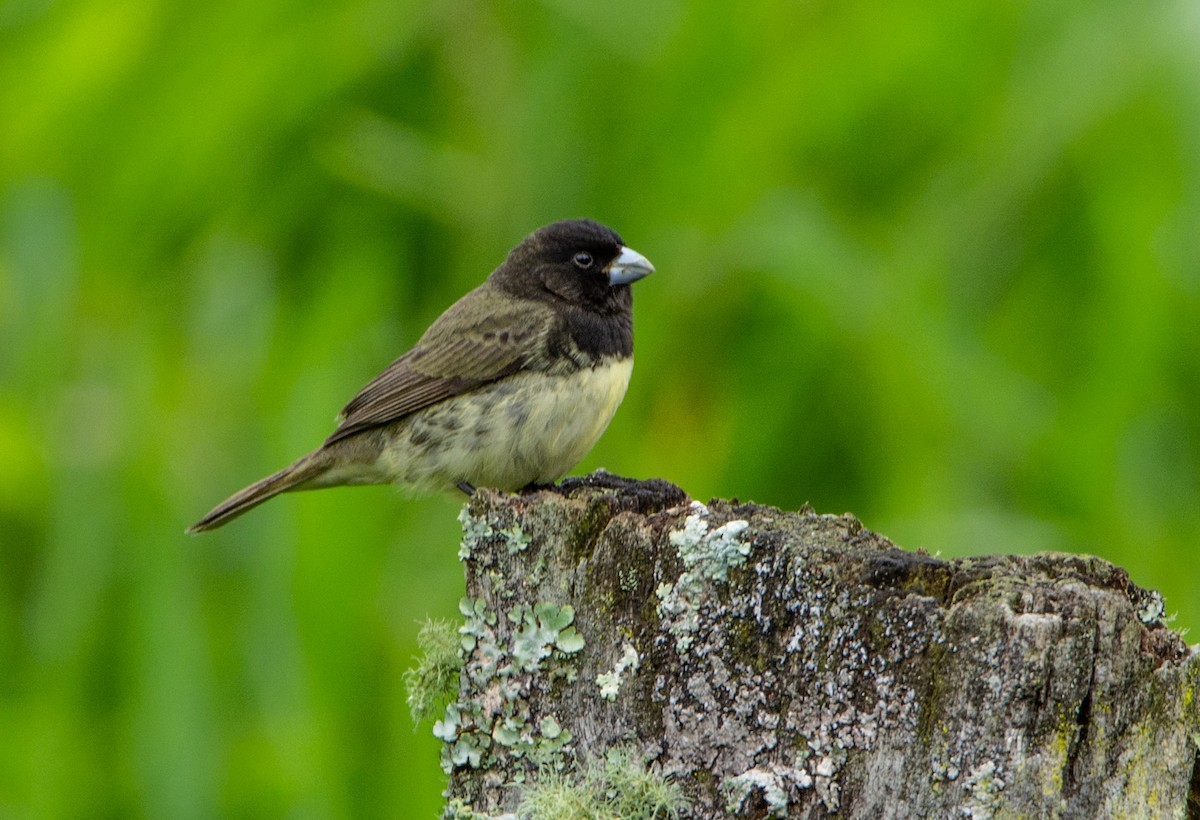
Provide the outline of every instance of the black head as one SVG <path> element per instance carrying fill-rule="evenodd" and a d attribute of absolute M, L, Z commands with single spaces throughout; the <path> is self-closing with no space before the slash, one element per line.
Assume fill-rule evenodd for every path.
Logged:
<path fill-rule="evenodd" d="M 631 303 L 630 284 L 653 271 L 653 266 L 641 255 L 627 247 L 615 231 L 592 220 L 581 219 L 556 222 L 539 229 L 522 240 L 492 276 L 494 283 L 515 294 L 528 298 L 547 298 L 598 313 L 610 313 L 629 310 Z"/>

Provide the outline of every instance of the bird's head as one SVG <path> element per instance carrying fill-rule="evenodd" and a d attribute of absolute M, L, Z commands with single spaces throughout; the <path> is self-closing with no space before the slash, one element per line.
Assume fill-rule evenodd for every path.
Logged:
<path fill-rule="evenodd" d="M 645 257 L 627 246 L 615 231 L 593 220 L 577 219 L 556 222 L 538 229 L 516 246 L 492 276 L 497 284 L 520 296 L 538 298 L 557 298 L 574 306 L 602 313 L 628 309 L 631 304 L 630 284 L 654 271 L 654 267 Z"/>

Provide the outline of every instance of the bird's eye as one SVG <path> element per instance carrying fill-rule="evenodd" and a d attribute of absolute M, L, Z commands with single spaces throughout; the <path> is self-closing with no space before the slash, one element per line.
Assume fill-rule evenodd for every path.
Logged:
<path fill-rule="evenodd" d="M 574 255 L 573 260 L 575 265 L 582 269 L 587 269 L 592 265 L 593 261 L 592 255 L 586 252 L 579 252 Z"/>

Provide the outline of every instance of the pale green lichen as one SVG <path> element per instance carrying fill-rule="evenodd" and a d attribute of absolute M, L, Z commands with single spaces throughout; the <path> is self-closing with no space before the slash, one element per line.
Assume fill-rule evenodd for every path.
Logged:
<path fill-rule="evenodd" d="M 622 592 L 631 593 L 637 589 L 639 576 L 637 565 L 631 565 L 618 571 L 618 587 Z"/>
<path fill-rule="evenodd" d="M 622 655 L 617 661 L 612 671 L 600 674 L 596 677 L 596 682 L 600 689 L 600 697 L 613 702 L 618 695 L 623 675 L 626 671 L 636 672 L 640 664 L 640 657 L 634 646 L 628 643 L 624 643 Z"/>
<path fill-rule="evenodd" d="M 659 600 L 658 611 L 675 640 L 677 652 L 687 652 L 694 640 L 694 634 L 699 626 L 699 608 L 706 585 L 715 582 L 726 583 L 730 570 L 745 563 L 751 545 L 739 538 L 750 524 L 744 520 L 730 521 L 711 531 L 706 520 L 707 510 L 701 505 L 696 504 L 697 511 L 687 517 L 682 528 L 669 534 L 669 542 L 675 546 L 685 569 L 673 584 L 665 582 L 659 585 L 656 591 Z"/>
<path fill-rule="evenodd" d="M 475 715 L 470 713 L 465 714 L 456 703 L 447 705 L 443 718 L 434 724 L 433 735 L 448 744 L 443 751 L 443 768 L 447 770 L 447 763 L 452 767 L 479 768 L 482 764 L 484 754 L 491 745 L 490 737 L 475 730 Z"/>
<path fill-rule="evenodd" d="M 941 794 L 945 789 L 945 783 L 956 781 L 960 774 L 960 770 L 956 765 L 944 763 L 940 761 L 934 761 L 931 765 L 930 780 L 932 789 Z"/>
<path fill-rule="evenodd" d="M 771 817 L 785 817 L 790 800 L 785 789 L 776 775 L 758 768 L 754 768 L 725 782 L 726 810 L 732 813 L 741 811 L 746 801 L 755 790 L 761 791 Z"/>
<path fill-rule="evenodd" d="M 573 738 L 552 714 L 535 720 L 525 695 L 535 674 L 573 681 L 577 673 L 568 659 L 584 647 L 584 641 L 573 625 L 574 608 L 541 601 L 532 607 L 515 605 L 504 615 L 516 627 L 507 645 L 501 645 L 496 634 L 499 619 L 482 599 L 462 598 L 459 608 L 465 619 L 458 631 L 465 673 L 476 696 L 451 703 L 434 726 L 434 735 L 443 741 L 443 769 L 449 772 L 456 768 L 482 768 L 488 765 L 499 748 L 516 757 L 526 757 L 539 765 L 562 766 L 562 753 Z"/>
<path fill-rule="evenodd" d="M 971 820 L 988 820 L 994 816 L 1001 805 L 1002 799 L 1000 793 L 1005 787 L 1005 782 L 998 774 L 996 764 L 990 759 L 970 769 L 967 774 L 965 784 L 968 794 L 966 799 L 958 809 L 960 815 Z"/>
<path fill-rule="evenodd" d="M 531 543 L 531 538 L 523 529 L 520 524 L 515 524 L 511 527 L 498 531 L 504 540 L 507 552 L 510 556 L 525 551 Z"/>
<path fill-rule="evenodd" d="M 523 791 L 517 814 L 521 820 L 673 820 L 686 810 L 687 805 L 680 788 L 659 774 L 649 771 L 640 755 L 626 749 L 614 749 L 601 761 L 592 761 L 582 772 L 570 777 L 556 771 L 542 770 L 535 782 L 528 784 Z"/>
<path fill-rule="evenodd" d="M 514 591 L 508 587 L 507 580 L 501 572 L 494 570 L 488 570 L 486 576 L 491 587 L 493 595 L 498 598 L 509 599 L 513 597 Z"/>
<path fill-rule="evenodd" d="M 497 529 L 485 518 L 478 518 L 469 513 L 470 506 L 468 502 L 461 508 L 458 518 L 463 530 L 463 535 L 459 550 L 459 559 L 465 561 L 471 559 L 475 550 L 484 540 L 497 537 L 503 540 L 507 554 L 512 555 L 524 552 L 532 542 L 532 538 L 524 529 L 520 523 L 515 523 L 511 526 Z"/>
<path fill-rule="evenodd" d="M 541 662 L 555 650 L 566 654 L 574 654 L 584 647 L 583 639 L 571 624 L 574 619 L 574 608 L 568 605 L 560 607 L 550 603 L 537 603 L 532 610 L 520 605 L 515 606 L 508 611 L 507 616 L 512 623 L 520 625 L 512 646 L 512 654 L 522 671 L 536 672 Z"/>
<path fill-rule="evenodd" d="M 487 611 L 484 599 L 472 599 L 464 597 L 460 600 L 459 607 L 460 612 L 466 619 L 464 623 L 459 629 L 461 647 L 464 652 L 471 652 L 476 648 L 481 638 L 486 638 L 492 635 L 492 628 L 496 625 L 497 619 L 495 613 Z"/>
<path fill-rule="evenodd" d="M 707 531 L 707 524 L 699 514 L 693 514 L 686 519 L 684 530 L 669 533 L 669 542 L 677 548 L 686 570 L 698 573 L 706 578 L 722 582 L 728 581 L 728 570 L 743 564 L 750 551 L 750 545 L 739 540 L 739 536 L 748 528 L 749 524 L 746 520 L 729 521 L 711 532 Z"/>
<path fill-rule="evenodd" d="M 740 775 L 728 779 L 721 785 L 726 799 L 726 811 L 730 813 L 740 812 L 752 794 L 760 792 L 771 817 L 786 817 L 793 793 L 813 787 L 814 779 L 803 766 L 803 759 L 798 758 L 795 767 L 772 765 L 751 768 Z M 835 806 L 831 811 L 837 811 Z"/>
<path fill-rule="evenodd" d="M 493 536 L 495 531 L 489 522 L 483 518 L 477 518 L 469 514 L 469 503 L 464 505 L 459 514 L 457 519 L 462 526 L 463 535 L 458 554 L 460 560 L 465 561 L 470 559 L 474 550 L 482 540 Z"/>
<path fill-rule="evenodd" d="M 767 803 L 767 810 L 773 818 L 786 818 L 788 801 L 787 792 L 773 774 L 756 767 L 726 781 L 725 809 L 729 812 L 740 812 L 746 801 L 756 789 L 762 791 L 763 801 Z"/>
<path fill-rule="evenodd" d="M 407 701 L 415 725 L 419 724 L 432 714 L 435 709 L 453 697 L 462 663 L 459 640 L 453 627 L 448 621 L 426 619 L 419 632 L 417 639 L 421 654 L 416 659 L 416 666 L 407 670 L 403 677 L 407 693 Z"/>
<path fill-rule="evenodd" d="M 475 812 L 471 804 L 459 798 L 454 798 L 449 801 L 443 814 L 443 820 L 494 820 L 493 816 L 487 814 Z"/>
<path fill-rule="evenodd" d="M 1139 619 L 1144 625 L 1153 625 L 1164 620 L 1165 612 L 1165 604 L 1162 594 L 1156 590 L 1148 590 L 1136 611 Z"/>

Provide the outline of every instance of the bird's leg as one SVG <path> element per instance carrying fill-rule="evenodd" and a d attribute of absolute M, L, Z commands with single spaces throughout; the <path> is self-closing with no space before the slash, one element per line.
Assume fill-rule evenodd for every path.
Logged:
<path fill-rule="evenodd" d="M 461 481 L 455 486 L 468 496 L 473 496 L 475 493 L 475 487 L 466 481 Z"/>

